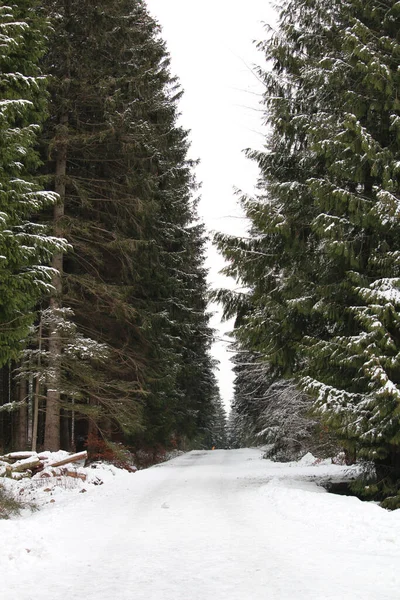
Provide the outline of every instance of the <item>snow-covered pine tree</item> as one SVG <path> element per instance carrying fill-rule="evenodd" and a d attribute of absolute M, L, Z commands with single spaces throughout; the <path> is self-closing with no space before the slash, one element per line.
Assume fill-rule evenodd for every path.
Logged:
<path fill-rule="evenodd" d="M 54 188 L 60 183 L 65 185 L 61 226 L 74 246 L 74 254 L 63 259 L 64 280 L 55 302 L 71 306 L 80 332 L 110 347 L 110 355 L 105 368 L 98 368 L 85 387 L 86 404 L 95 407 L 114 407 L 108 413 L 110 428 L 132 432 L 139 426 L 145 366 L 149 357 L 149 350 L 143 305 L 134 300 L 148 284 L 140 272 L 144 264 L 151 268 L 147 250 L 152 242 L 149 228 L 160 208 L 154 196 L 157 187 L 157 172 L 151 161 L 157 157 L 153 131 L 157 127 L 158 115 L 165 107 L 159 91 L 167 81 L 161 65 L 163 47 L 154 41 L 155 25 L 149 19 L 141 2 L 78 2 L 74 0 L 57 0 L 44 3 L 53 25 L 53 34 L 44 65 L 52 76 L 51 95 L 51 115 L 46 127 L 45 152 L 50 158 L 46 168 L 54 177 Z M 55 445 L 59 437 L 60 423 L 59 414 L 62 373 L 58 372 L 53 390 L 59 397 L 50 400 L 50 409 L 54 405 L 49 424 L 54 421 Z M 126 420 L 126 405 L 132 418 Z M 61 348 L 54 348 L 55 359 Z M 159 65 L 161 74 L 155 76 Z"/>
<path fill-rule="evenodd" d="M 263 398 L 268 388 L 272 382 L 272 378 L 268 363 L 262 362 L 262 356 L 248 351 L 241 350 L 237 342 L 232 345 L 232 349 L 235 353 L 233 357 L 235 379 L 234 382 L 234 395 L 232 403 L 232 412 L 231 425 L 234 429 L 235 447 L 249 447 L 263 443 L 257 438 L 257 422 L 264 408 Z"/>
<path fill-rule="evenodd" d="M 38 67 L 39 60 L 44 50 L 45 21 L 35 1 L 26 0 L 0 7 L 0 230 L 0 283 L 1 289 L 0 312 L 0 366 L 18 356 L 23 341 L 35 316 L 34 307 L 39 298 L 49 291 L 52 275 L 49 265 L 53 253 L 66 246 L 63 241 L 48 235 L 46 227 L 33 222 L 34 216 L 56 200 L 55 194 L 43 191 L 35 181 L 35 176 L 39 163 L 36 147 L 40 126 L 46 115 L 47 98 L 44 79 Z"/>
<path fill-rule="evenodd" d="M 302 10 L 292 1 L 282 13 L 280 30 L 259 46 L 272 68 L 266 72 L 260 69 L 258 75 L 266 85 L 263 103 L 270 132 L 266 141 L 266 150 L 262 152 L 248 151 L 248 156 L 257 162 L 260 170 L 258 193 L 255 198 L 241 196 L 240 201 L 250 224 L 248 235 L 240 238 L 222 234 L 215 235 L 215 242 L 228 263 L 225 273 L 237 280 L 239 291 L 219 290 L 213 297 L 223 303 L 225 318 L 236 317 L 234 333 L 237 349 L 235 396 L 232 413 L 236 423 L 236 444 L 256 443 L 259 419 L 264 407 L 257 402 L 275 381 L 296 376 L 304 366 L 303 354 L 299 350 L 304 336 L 312 331 L 320 332 L 323 327 L 323 320 L 310 311 L 316 299 L 313 278 L 321 257 L 315 251 L 310 224 L 316 213 L 313 198 L 307 184 L 310 175 L 318 172 L 318 163 L 308 147 L 307 136 L 307 124 L 315 108 L 309 101 L 308 92 L 299 76 L 308 57 L 300 48 L 298 53 L 288 47 L 288 36 L 293 35 L 292 46 L 297 47 L 296 39 L 301 35 L 294 27 Z M 329 29 L 322 27 L 323 15 L 314 13 L 313 8 L 306 8 L 310 22 L 315 22 L 320 32 L 318 36 L 309 36 L 307 41 L 314 43 L 316 53 L 322 57 L 324 49 L 324 35 L 331 35 Z"/>
<path fill-rule="evenodd" d="M 310 100 L 310 88 L 300 75 L 308 66 L 310 52 L 319 59 L 324 56 L 325 46 L 336 35 L 324 22 L 325 16 L 322 10 L 316 10 L 318 2 L 285 2 L 279 30 L 259 46 L 271 68 L 267 71 L 260 69 L 256 72 L 266 87 L 262 101 L 269 130 L 264 151 L 248 151 L 247 156 L 258 164 L 260 172 L 257 197 L 240 196 L 239 200 L 250 224 L 248 236 L 239 237 L 221 234 L 215 235 L 215 242 L 228 263 L 224 273 L 236 279 L 240 291 L 220 290 L 213 297 L 223 303 L 225 318 L 236 317 L 235 336 L 242 351 L 260 352 L 269 364 L 275 378 L 292 376 L 302 368 L 303 359 L 298 350 L 304 335 L 312 330 L 319 331 L 323 324 L 311 310 L 316 299 L 312 274 L 320 268 L 320 257 L 316 249 L 311 224 L 317 213 L 313 198 L 307 182 L 311 175 L 319 173 L 320 165 L 308 142 L 308 125 L 317 107 Z M 319 33 L 316 37 L 314 29 L 309 35 L 296 27 L 303 17 Z"/>
<path fill-rule="evenodd" d="M 235 383 L 232 407 L 233 413 L 234 445 L 241 447 L 268 445 L 265 456 L 280 461 L 295 460 L 309 451 L 319 457 L 335 454 L 338 449 L 334 439 L 329 435 L 318 419 L 311 415 L 313 399 L 297 387 L 294 380 L 276 379 L 269 363 L 264 361 L 262 354 L 255 354 L 248 351 L 242 351 L 236 342 L 236 353 L 234 359 Z"/>
<path fill-rule="evenodd" d="M 106 344 L 101 344 L 89 338 L 82 336 L 73 320 L 74 315 L 71 309 L 61 307 L 56 309 L 53 305 L 39 312 L 40 322 L 32 328 L 27 345 L 22 353 L 19 366 L 16 370 L 18 380 L 34 381 L 32 392 L 32 450 L 36 450 L 37 446 L 45 446 L 45 421 L 42 415 L 43 401 L 46 397 L 45 392 L 50 380 L 58 380 L 60 394 L 59 407 L 61 420 L 60 433 L 60 440 L 62 447 L 70 449 L 75 446 L 81 420 L 86 419 L 101 424 L 113 410 L 113 406 L 90 405 L 86 401 L 91 382 L 95 376 L 94 365 L 104 365 L 109 357 L 109 350 Z M 59 372 L 56 376 L 51 372 L 55 367 L 53 348 L 49 343 L 49 338 L 56 334 L 63 351 L 57 356 L 56 368 Z M 124 416 L 128 422 L 130 415 Z"/>
<path fill-rule="evenodd" d="M 65 242 L 50 235 L 46 227 L 38 223 L 39 215 L 47 207 L 58 200 L 53 192 L 45 192 L 36 175 L 40 163 L 37 151 L 37 142 L 41 125 L 47 114 L 46 82 L 39 67 L 39 61 L 44 51 L 47 25 L 38 3 L 34 0 L 23 0 L 17 3 L 4 3 L 0 8 L 0 260 L 0 365 L 2 372 L 2 395 L 0 402 L 3 411 L 1 417 L 2 446 L 11 447 L 14 435 L 22 446 L 26 443 L 26 382 L 21 381 L 18 392 L 12 383 L 11 370 L 24 345 L 31 325 L 35 318 L 35 310 L 38 300 L 51 289 L 53 271 L 50 267 L 53 254 L 67 247 Z M 15 411 L 19 407 L 19 419 L 15 420 Z"/>
<path fill-rule="evenodd" d="M 400 6 L 397 2 L 367 3 L 352 1 L 338 6 L 335 12 L 339 30 L 340 47 L 328 49 L 325 57 L 309 74 L 311 84 L 317 89 L 322 85 L 329 91 L 330 106 L 316 114 L 311 124 L 312 149 L 324 164 L 324 172 L 308 181 L 318 212 L 312 223 L 320 248 L 330 266 L 323 285 L 319 287 L 319 310 L 328 322 L 328 335 L 321 339 L 311 336 L 306 340 L 311 376 L 305 380 L 306 389 L 317 394 L 319 408 L 329 424 L 363 456 L 375 462 L 380 479 L 400 480 L 400 338 L 399 334 L 400 286 L 400 123 L 399 80 L 400 41 L 399 36 Z M 341 315 L 333 320 L 332 315 Z"/>
<path fill-rule="evenodd" d="M 398 424 L 399 345 L 398 330 L 399 155 L 398 38 L 399 4 L 390 0 L 378 3 L 291 0 L 285 3 L 281 13 L 279 30 L 261 45 L 272 67 L 270 72 L 264 73 L 266 118 L 272 129 L 265 152 L 249 154 L 257 160 L 261 170 L 260 193 L 256 200 L 244 199 L 244 205 L 252 224 L 250 238 L 240 240 L 218 236 L 217 242 L 230 262 L 228 269 L 250 290 L 249 294 L 238 298 L 221 291 L 227 313 L 241 314 L 237 337 L 246 347 L 259 352 L 282 375 L 309 376 L 304 381 L 307 391 L 317 394 L 319 410 L 345 443 L 379 464 L 383 461 L 395 479 L 399 479 Z"/>

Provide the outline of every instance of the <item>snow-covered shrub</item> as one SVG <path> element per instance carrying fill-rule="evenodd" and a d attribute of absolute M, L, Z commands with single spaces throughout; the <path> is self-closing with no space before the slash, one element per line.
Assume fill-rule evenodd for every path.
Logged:
<path fill-rule="evenodd" d="M 23 505 L 15 499 L 13 495 L 2 485 L 0 483 L 0 519 L 8 519 L 10 516 L 18 514 L 23 507 Z"/>

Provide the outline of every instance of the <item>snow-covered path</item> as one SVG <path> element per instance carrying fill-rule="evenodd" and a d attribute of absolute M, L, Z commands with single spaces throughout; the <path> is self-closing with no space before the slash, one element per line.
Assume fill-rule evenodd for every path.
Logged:
<path fill-rule="evenodd" d="M 303 479 L 338 467 L 299 467 L 260 460 L 260 451 L 253 449 L 190 453 L 142 472 L 116 476 L 114 482 L 76 495 L 66 503 L 61 498 L 35 514 L 0 523 L 0 571 L 3 576 L 1 600 L 203 600 L 395 600 L 400 597 L 400 511 L 389 512 L 356 499 L 330 495 Z"/>

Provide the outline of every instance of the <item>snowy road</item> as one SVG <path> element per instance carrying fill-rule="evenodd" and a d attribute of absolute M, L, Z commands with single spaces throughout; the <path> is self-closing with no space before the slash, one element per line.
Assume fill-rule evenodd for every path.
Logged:
<path fill-rule="evenodd" d="M 77 494 L 67 502 L 57 501 L 31 516 L 0 522 L 0 571 L 2 575 L 1 600 L 187 600 L 397 600 L 400 596 L 400 511 L 389 513 L 372 504 L 363 503 L 356 499 L 330 495 L 304 480 L 305 476 L 324 474 L 324 467 L 299 467 L 260 460 L 260 450 L 205 451 L 191 452 L 169 462 L 141 472 L 116 476 L 113 483 L 90 489 L 86 494 Z"/>

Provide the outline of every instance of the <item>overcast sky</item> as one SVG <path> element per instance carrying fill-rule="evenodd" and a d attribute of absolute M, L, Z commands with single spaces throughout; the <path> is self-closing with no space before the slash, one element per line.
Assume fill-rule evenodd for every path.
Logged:
<path fill-rule="evenodd" d="M 252 71 L 253 64 L 262 64 L 263 58 L 252 43 L 265 37 L 262 23 L 274 24 L 274 12 L 268 0 L 146 0 L 150 12 L 162 26 L 164 38 L 171 56 L 172 72 L 178 76 L 185 93 L 180 104 L 181 124 L 191 131 L 191 158 L 201 158 L 196 177 L 202 183 L 199 211 L 209 231 L 215 230 L 238 234 L 245 233 L 246 227 L 234 194 L 234 187 L 252 193 L 257 179 L 257 167 L 243 156 L 243 148 L 262 148 L 265 133 L 259 104 L 262 86 Z M 219 342 L 213 347 L 213 354 L 220 361 L 219 382 L 224 405 L 228 407 L 233 395 L 233 379 L 225 335 L 232 327 L 231 323 L 221 323 L 217 314 L 211 323 L 218 331 Z M 212 287 L 234 286 L 234 282 L 227 281 L 218 274 L 224 262 L 211 246 L 208 253 L 209 282 Z"/>

